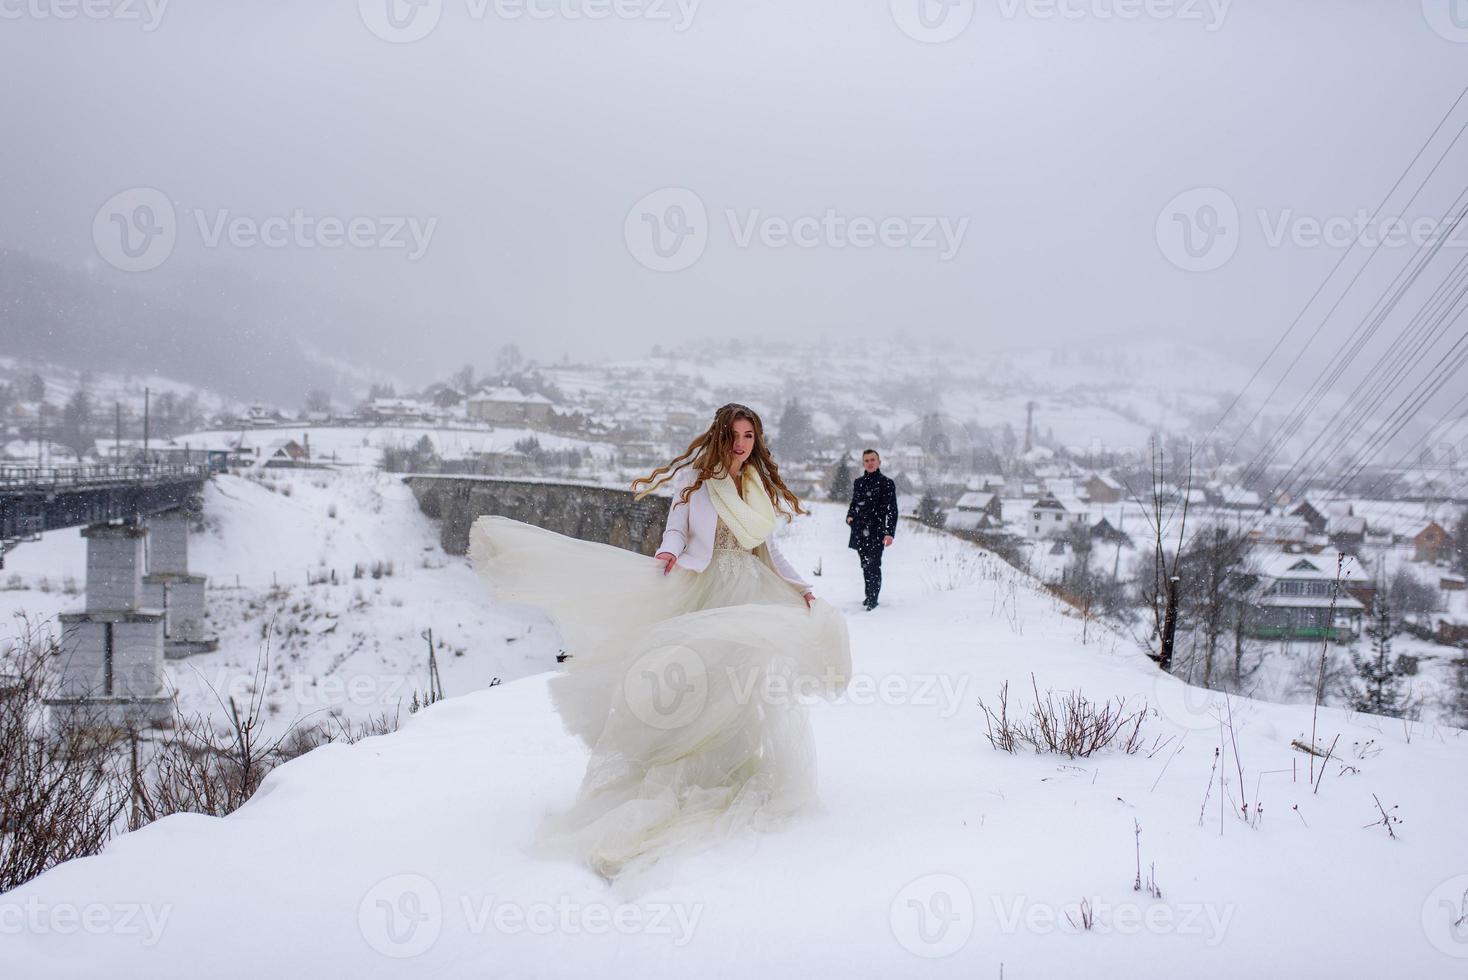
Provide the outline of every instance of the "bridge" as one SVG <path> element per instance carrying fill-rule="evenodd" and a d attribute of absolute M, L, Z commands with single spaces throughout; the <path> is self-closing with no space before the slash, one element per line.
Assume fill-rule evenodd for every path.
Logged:
<path fill-rule="evenodd" d="M 116 465 L 101 464 L 57 467 L 0 466 L 0 570 L 4 567 L 4 553 L 18 543 L 35 539 L 45 531 L 119 520 L 132 520 L 185 505 L 197 493 L 214 468 L 211 464 Z"/>
<path fill-rule="evenodd" d="M 19 543 L 36 540 L 45 532 L 80 526 L 87 545 L 85 608 L 60 615 L 62 667 L 59 689 L 47 702 L 56 725 L 129 726 L 167 723 L 173 705 L 164 690 L 164 659 L 215 648 L 216 641 L 204 635 L 206 577 L 187 571 L 188 530 L 200 511 L 203 484 L 218 467 L 214 460 L 201 464 L 109 464 L 54 467 L 0 466 L 0 569 L 5 552 Z"/>

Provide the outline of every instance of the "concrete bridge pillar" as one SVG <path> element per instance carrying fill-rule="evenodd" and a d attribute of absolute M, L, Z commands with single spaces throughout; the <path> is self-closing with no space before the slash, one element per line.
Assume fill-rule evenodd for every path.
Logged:
<path fill-rule="evenodd" d="M 147 530 L 147 570 L 142 579 L 142 606 L 165 611 L 165 657 L 178 658 L 217 648 L 217 638 L 206 636 L 205 609 L 207 576 L 188 573 L 188 533 L 193 513 L 189 507 L 180 507 L 145 517 Z"/>
<path fill-rule="evenodd" d="M 164 693 L 164 611 L 143 605 L 144 546 L 149 529 L 138 524 L 93 524 L 81 532 L 87 543 L 87 576 L 84 611 L 60 614 L 62 674 L 59 692 L 47 702 L 54 725 L 98 727 L 159 724 L 172 716 L 171 699 Z"/>

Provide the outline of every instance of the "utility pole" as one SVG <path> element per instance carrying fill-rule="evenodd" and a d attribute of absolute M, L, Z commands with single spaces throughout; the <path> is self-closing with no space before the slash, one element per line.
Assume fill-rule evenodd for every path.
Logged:
<path fill-rule="evenodd" d="M 120 402 L 115 402 L 115 427 L 114 458 L 114 465 L 119 465 L 121 462 L 121 442 L 122 434 Z"/>
<path fill-rule="evenodd" d="M 150 420 L 149 416 L 150 406 L 150 389 L 145 387 L 145 398 L 143 434 L 143 460 L 146 465 L 148 458 L 149 436 L 149 430 Z"/>

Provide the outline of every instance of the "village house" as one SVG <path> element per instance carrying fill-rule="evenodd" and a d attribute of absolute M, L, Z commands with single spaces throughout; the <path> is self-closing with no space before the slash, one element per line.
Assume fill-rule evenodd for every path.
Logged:
<path fill-rule="evenodd" d="M 1310 521 L 1304 514 L 1292 513 L 1286 516 L 1278 514 L 1267 516 L 1257 521 L 1257 526 L 1250 528 L 1247 532 L 1247 537 L 1254 543 L 1272 545 L 1300 550 L 1317 534 L 1312 528 Z"/>
<path fill-rule="evenodd" d="M 294 440 L 284 440 L 276 442 L 266 448 L 260 465 L 267 468 L 290 468 L 308 466 L 310 462 L 309 436 L 303 436 L 303 442 L 298 443 Z"/>
<path fill-rule="evenodd" d="M 1120 483 L 1111 477 L 1093 473 L 1086 481 L 1084 485 L 1084 491 L 1088 499 L 1093 503 L 1117 503 L 1123 499 L 1124 489 Z"/>
<path fill-rule="evenodd" d="M 1322 639 L 1328 635 L 1335 641 L 1346 641 L 1360 634 L 1365 605 L 1344 589 L 1335 595 L 1335 560 L 1327 562 L 1321 556 L 1274 553 L 1261 555 L 1257 559 L 1257 574 L 1244 621 L 1244 634 L 1255 638 L 1291 640 Z M 1343 575 L 1343 580 L 1364 580 L 1356 563 L 1350 560 L 1352 573 Z"/>
<path fill-rule="evenodd" d="M 514 387 L 497 387 L 482 390 L 468 399 L 467 406 L 468 417 L 473 420 L 495 424 L 541 424 L 549 421 L 555 404 L 549 399 L 537 393 L 526 394 Z"/>
<path fill-rule="evenodd" d="M 1029 525 L 1032 536 L 1039 538 L 1057 538 L 1066 536 L 1074 526 L 1089 526 L 1089 514 L 1080 501 L 1074 498 L 1061 499 L 1051 494 L 1047 494 L 1038 498 L 1029 511 Z"/>
<path fill-rule="evenodd" d="M 438 415 L 433 407 L 413 399 L 394 397 L 377 397 L 365 407 L 363 414 L 370 423 L 381 425 L 414 425 L 433 420 Z"/>
<path fill-rule="evenodd" d="M 1329 518 L 1326 532 L 1332 544 L 1337 550 L 1352 554 L 1360 552 L 1364 542 L 1367 529 L 1366 519 L 1348 513 L 1347 515 L 1334 515 Z"/>
<path fill-rule="evenodd" d="M 997 521 L 1002 520 L 1002 501 L 996 492 L 969 491 L 960 496 L 954 506 L 954 511 L 961 512 L 986 513 Z"/>
<path fill-rule="evenodd" d="M 1131 537 L 1122 530 L 1112 524 L 1105 516 L 1091 526 L 1090 532 L 1092 539 L 1101 542 L 1121 545 L 1127 547 L 1132 547 Z"/>
<path fill-rule="evenodd" d="M 956 531 L 988 530 L 1000 527 L 1002 523 L 1002 503 L 999 496 L 992 492 L 969 491 L 962 494 L 956 502 L 954 507 L 947 512 L 944 527 Z"/>
<path fill-rule="evenodd" d="M 1412 538 L 1415 561 L 1436 563 L 1450 560 L 1453 542 L 1451 535 L 1436 521 L 1432 521 Z"/>
<path fill-rule="evenodd" d="M 1325 534 L 1328 520 L 1325 514 L 1308 500 L 1305 500 L 1288 512 L 1292 516 L 1297 517 L 1304 521 L 1312 533 L 1319 534 Z"/>

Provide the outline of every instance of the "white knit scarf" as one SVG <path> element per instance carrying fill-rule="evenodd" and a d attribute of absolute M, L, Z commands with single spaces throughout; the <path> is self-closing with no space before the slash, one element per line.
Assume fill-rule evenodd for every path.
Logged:
<path fill-rule="evenodd" d="M 746 497 L 742 499 L 730 475 L 705 481 L 712 502 L 719 517 L 735 536 L 741 546 L 751 550 L 762 544 L 774 529 L 775 511 L 772 499 L 766 491 L 758 474 L 747 467 L 742 467 L 741 472 Z"/>

